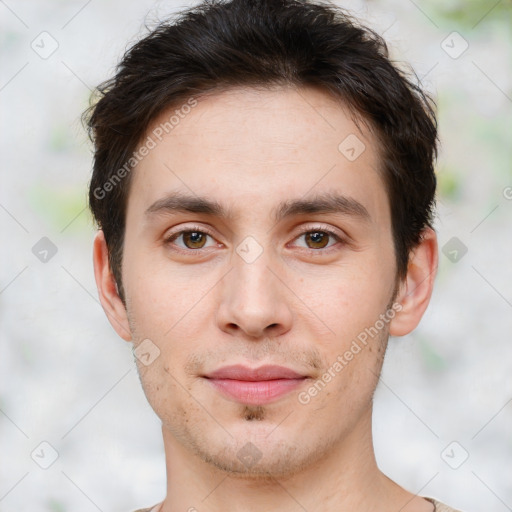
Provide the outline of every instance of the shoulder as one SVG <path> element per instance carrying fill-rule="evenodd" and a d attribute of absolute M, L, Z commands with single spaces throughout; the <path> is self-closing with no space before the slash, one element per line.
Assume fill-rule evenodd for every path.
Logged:
<path fill-rule="evenodd" d="M 435 508 L 435 512 L 462 512 L 460 511 L 452 508 L 447 505 L 440 502 L 432 498 L 429 498 L 425 497 L 423 498 L 434 504 Z"/>

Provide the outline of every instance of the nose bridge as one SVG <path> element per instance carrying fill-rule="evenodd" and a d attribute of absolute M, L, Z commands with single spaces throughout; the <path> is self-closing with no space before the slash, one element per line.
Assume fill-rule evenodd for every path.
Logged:
<path fill-rule="evenodd" d="M 281 282 L 269 268 L 274 268 L 276 264 L 272 257 L 272 251 L 270 247 L 265 247 L 252 237 L 247 237 L 238 246 L 232 256 L 233 270 L 228 273 L 218 313 L 218 319 L 223 330 L 232 330 L 238 328 L 250 336 L 256 337 L 279 334 L 290 328 L 291 314 Z"/>
<path fill-rule="evenodd" d="M 247 248 L 247 243 L 244 250 L 243 246 L 237 250 L 237 254 L 233 259 L 234 266 L 233 277 L 235 281 L 235 286 L 245 289 L 248 293 L 244 294 L 239 297 L 244 302 L 251 302 L 251 295 L 256 299 L 260 295 L 264 296 L 269 294 L 269 288 L 273 287 L 274 283 L 271 283 L 271 273 L 268 268 L 272 264 L 270 260 L 269 250 L 262 250 L 259 255 L 254 247 Z"/>
<path fill-rule="evenodd" d="M 234 269 L 232 273 L 233 285 L 232 291 L 234 302 L 236 303 L 247 312 L 256 309 L 263 311 L 267 309 L 270 310 L 271 302 L 277 298 L 275 292 L 275 285 L 268 267 L 272 265 L 271 258 L 271 248 L 261 246 L 253 237 L 247 237 L 236 249 L 237 254 L 233 256 L 233 261 Z"/>

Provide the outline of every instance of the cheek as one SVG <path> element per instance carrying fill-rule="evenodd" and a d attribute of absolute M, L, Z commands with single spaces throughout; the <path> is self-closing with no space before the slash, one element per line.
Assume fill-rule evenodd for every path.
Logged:
<path fill-rule="evenodd" d="M 345 268 L 341 267 L 330 269 L 328 273 L 321 276 L 303 276 L 294 288 L 306 307 L 305 313 L 312 318 L 318 327 L 317 332 L 322 334 L 322 339 L 333 349 L 340 350 L 366 328 L 373 326 L 381 314 L 385 312 L 391 295 L 392 284 L 388 274 L 382 273 L 378 275 L 378 267 L 368 264 L 355 267 Z"/>
<path fill-rule="evenodd" d="M 126 294 L 129 299 L 131 318 L 141 331 L 142 335 L 148 337 L 154 336 L 158 338 L 172 336 L 174 331 L 186 324 L 191 315 L 195 315 L 208 302 L 203 300 L 207 292 L 215 283 L 218 279 L 217 275 L 210 271 L 199 271 L 195 268 L 176 265 L 163 258 L 156 259 L 137 254 L 127 259 L 123 274 Z"/>
<path fill-rule="evenodd" d="M 166 361 L 167 355 L 163 352 L 151 365 L 145 366 L 138 362 L 138 366 L 140 381 L 147 400 L 155 412 L 166 424 L 171 425 L 180 424 L 184 422 L 189 422 L 187 416 L 191 414 L 195 406 L 193 401 L 188 400 L 190 389 L 188 389 L 188 385 L 184 380 Z M 183 406 L 186 402 L 187 406 Z"/>
<path fill-rule="evenodd" d="M 144 351 L 146 343 L 159 356 L 148 366 L 144 365 L 144 359 L 137 360 L 141 381 L 147 394 L 153 396 L 158 393 L 163 396 L 174 397 L 186 391 L 181 387 L 190 385 L 183 372 L 187 359 L 192 355 L 204 349 L 205 333 L 211 332 L 213 314 L 212 293 L 207 293 L 219 279 L 211 271 L 203 273 L 186 268 L 182 271 L 167 262 L 151 262 L 133 258 L 127 261 L 125 276 L 127 303 L 127 311 L 132 331 L 136 351 Z"/>

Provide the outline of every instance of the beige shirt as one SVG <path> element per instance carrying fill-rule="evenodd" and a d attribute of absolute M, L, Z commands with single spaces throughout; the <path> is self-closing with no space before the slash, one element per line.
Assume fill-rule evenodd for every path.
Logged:
<path fill-rule="evenodd" d="M 434 512 L 461 512 L 448 506 L 434 499 L 425 497 L 426 500 L 434 504 Z M 160 503 L 152 507 L 143 509 L 139 509 L 133 512 L 159 512 L 160 507 L 162 503 Z"/>

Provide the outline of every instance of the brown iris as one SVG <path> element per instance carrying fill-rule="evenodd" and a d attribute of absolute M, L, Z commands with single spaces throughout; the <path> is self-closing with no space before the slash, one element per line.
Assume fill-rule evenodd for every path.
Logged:
<path fill-rule="evenodd" d="M 310 242 L 315 246 L 311 248 L 319 249 L 323 248 L 327 245 L 329 236 L 328 234 L 320 231 L 313 231 L 305 235 L 306 241 L 308 243 Z"/>
<path fill-rule="evenodd" d="M 206 241 L 207 234 L 195 231 L 188 231 L 183 233 L 183 237 L 184 243 L 188 248 L 195 249 L 202 248 Z M 191 245 L 189 247 L 189 241 Z"/>

